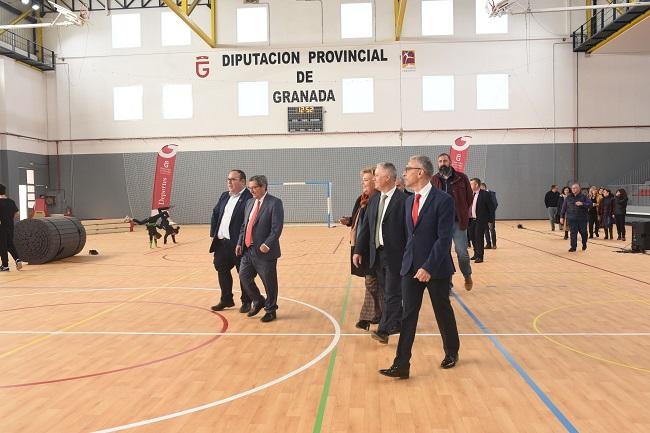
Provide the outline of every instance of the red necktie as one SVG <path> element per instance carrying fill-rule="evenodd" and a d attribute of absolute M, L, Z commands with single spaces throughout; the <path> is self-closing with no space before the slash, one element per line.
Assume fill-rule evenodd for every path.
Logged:
<path fill-rule="evenodd" d="M 413 224 L 414 228 L 416 224 L 418 220 L 419 206 L 421 195 L 422 194 L 415 194 L 415 198 L 412 210 L 412 216 Z"/>
<path fill-rule="evenodd" d="M 245 244 L 248 249 L 252 244 L 252 233 L 253 227 L 259 211 L 260 205 L 260 201 L 256 199 L 256 205 L 250 218 L 247 227 L 245 237 Z"/>

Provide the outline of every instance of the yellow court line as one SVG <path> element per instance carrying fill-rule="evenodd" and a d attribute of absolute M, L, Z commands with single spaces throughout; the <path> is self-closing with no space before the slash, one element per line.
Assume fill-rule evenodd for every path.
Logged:
<path fill-rule="evenodd" d="M 577 354 L 603 362 L 610 364 L 643 372 L 650 373 L 650 369 L 635 366 L 615 361 L 596 355 L 581 351 L 573 347 L 563 343 L 545 334 L 539 327 L 539 322 L 542 317 L 553 312 L 573 307 L 577 307 L 598 304 L 605 304 L 631 302 L 646 304 L 645 300 L 622 300 L 600 301 L 591 302 L 579 304 L 574 304 L 566 305 L 554 308 L 541 313 L 533 320 L 533 328 L 537 333 L 553 343 Z"/>
<path fill-rule="evenodd" d="M 103 310 L 91 316 L 66 326 L 60 329 L 56 330 L 54 334 L 45 335 L 31 340 L 15 348 L 0 354 L 0 360 L 35 345 L 50 338 L 57 333 L 61 333 L 69 330 L 100 317 L 113 311 L 122 306 L 134 301 L 142 298 L 157 291 L 166 286 L 170 286 L 180 280 L 198 273 L 202 269 L 197 269 L 197 270 L 186 275 L 177 278 L 165 284 L 165 286 L 159 287 L 128 299 L 117 305 Z"/>

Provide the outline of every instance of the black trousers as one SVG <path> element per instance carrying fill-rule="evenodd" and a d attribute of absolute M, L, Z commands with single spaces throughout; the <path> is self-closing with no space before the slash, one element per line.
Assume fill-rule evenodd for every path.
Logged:
<path fill-rule="evenodd" d="M 221 292 L 221 302 L 229 303 L 233 301 L 233 293 L 232 289 L 233 283 L 233 278 L 231 272 L 234 266 L 239 274 L 241 258 L 235 255 L 235 247 L 229 239 L 217 239 L 215 247 L 213 263 L 218 275 L 218 279 Z M 241 295 L 240 297 L 242 304 L 246 304 L 252 302 L 244 289 L 241 280 L 240 282 Z"/>
<path fill-rule="evenodd" d="M 384 304 L 381 319 L 377 331 L 389 334 L 400 330 L 403 310 L 402 307 L 402 298 L 401 277 L 398 269 L 391 270 L 384 250 L 377 250 L 376 261 L 376 274 L 380 290 L 384 292 Z"/>
<path fill-rule="evenodd" d="M 624 237 L 626 236 L 625 223 L 625 219 L 626 215 L 624 214 L 616 214 L 615 216 L 615 220 L 617 232 L 617 236 L 620 237 Z"/>
<path fill-rule="evenodd" d="M 570 244 L 571 248 L 576 249 L 577 247 L 577 238 L 579 232 L 581 237 L 583 247 L 587 245 L 588 238 L 587 237 L 587 227 L 588 221 L 585 219 L 581 219 L 575 220 L 569 220 L 568 224 L 570 229 Z"/>
<path fill-rule="evenodd" d="M 593 237 L 594 234 L 599 235 L 599 229 L 598 218 L 597 214 L 594 214 L 590 213 L 589 216 L 588 224 L 589 230 L 589 237 Z"/>
<path fill-rule="evenodd" d="M 468 232 L 470 236 L 472 245 L 474 250 L 474 257 L 483 259 L 484 255 L 484 234 L 488 226 L 488 222 L 483 220 L 477 219 L 470 219 L 469 227 Z"/>
<path fill-rule="evenodd" d="M 255 304 L 264 303 L 264 309 L 268 312 L 274 311 L 278 309 L 277 301 L 278 293 L 277 259 L 269 260 L 264 257 L 264 254 L 259 251 L 257 246 L 253 245 L 245 250 L 241 262 L 239 270 L 239 275 L 242 286 L 248 296 Z M 256 285 L 254 279 L 258 275 L 260 276 L 266 292 L 266 301 L 261 294 L 259 289 Z"/>
<path fill-rule="evenodd" d="M 491 246 L 496 246 L 496 236 L 495 221 L 490 221 L 492 222 L 488 222 L 487 227 L 485 231 L 485 239 L 486 245 Z"/>
<path fill-rule="evenodd" d="M 19 256 L 14 244 L 13 240 L 14 234 L 13 226 L 7 227 L 0 228 L 0 251 L 1 265 L 4 267 L 8 267 L 8 253 L 11 254 L 14 260 L 19 260 Z"/>
<path fill-rule="evenodd" d="M 410 366 L 411 352 L 415 337 L 419 314 L 425 289 L 428 290 L 438 327 L 441 334 L 445 355 L 458 355 L 460 343 L 454 312 L 449 299 L 449 294 L 451 278 L 432 279 L 427 283 L 423 283 L 413 278 L 415 272 L 411 272 L 402 277 L 402 294 L 404 302 L 404 313 L 402 317 L 402 326 L 394 365 L 400 368 L 406 368 Z"/>

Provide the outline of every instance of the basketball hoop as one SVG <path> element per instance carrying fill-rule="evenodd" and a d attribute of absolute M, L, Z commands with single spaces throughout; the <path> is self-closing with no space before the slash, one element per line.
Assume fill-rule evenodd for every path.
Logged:
<path fill-rule="evenodd" d="M 503 0 L 499 1 L 493 0 L 487 0 L 486 7 L 488 15 L 492 18 L 496 17 L 500 17 L 508 13 L 513 5 L 517 1 L 509 0 Z"/>

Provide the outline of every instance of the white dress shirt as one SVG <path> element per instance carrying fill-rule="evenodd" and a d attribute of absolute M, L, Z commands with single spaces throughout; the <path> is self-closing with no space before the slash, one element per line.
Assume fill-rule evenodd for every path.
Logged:
<path fill-rule="evenodd" d="M 430 192 L 432 188 L 432 184 L 431 183 L 427 183 L 420 191 L 414 191 L 414 194 L 420 194 L 420 198 L 418 212 L 418 217 Z"/>
<path fill-rule="evenodd" d="M 269 192 L 265 193 L 263 197 L 258 200 L 256 200 L 250 213 L 248 219 L 249 222 L 251 218 L 255 211 L 255 207 L 257 206 L 257 202 L 259 201 L 259 206 L 261 211 L 261 207 L 265 198 L 268 193 Z"/>
<path fill-rule="evenodd" d="M 470 210 L 470 217 L 474 219 L 476 219 L 476 209 L 479 192 L 477 191 L 478 192 L 474 192 L 473 201 Z"/>
<path fill-rule="evenodd" d="M 384 245 L 383 236 L 383 231 L 382 224 L 384 216 L 389 205 L 391 199 L 394 194 L 396 187 L 393 187 L 391 190 L 386 193 L 385 194 L 387 196 L 385 200 L 384 205 L 383 211 L 381 217 L 378 219 L 377 224 L 379 224 L 379 237 L 380 243 L 379 247 Z M 381 192 L 379 193 L 383 195 L 384 193 Z M 380 197 L 380 203 L 381 201 L 381 195 Z"/>
<path fill-rule="evenodd" d="M 217 235 L 219 239 L 230 239 L 229 227 L 231 222 L 233 212 L 236 205 L 240 197 L 243 190 L 236 194 L 231 194 L 227 203 L 225 207 L 224 212 L 219 226 Z"/>

